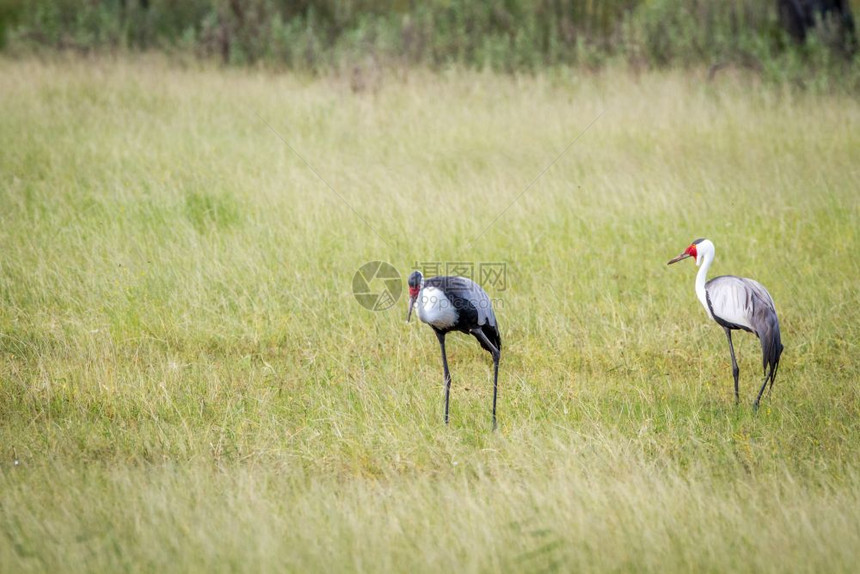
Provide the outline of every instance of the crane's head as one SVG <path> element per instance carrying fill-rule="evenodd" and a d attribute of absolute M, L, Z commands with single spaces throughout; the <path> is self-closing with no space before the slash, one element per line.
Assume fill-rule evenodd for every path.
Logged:
<path fill-rule="evenodd" d="M 421 272 L 416 270 L 410 275 L 408 280 L 409 294 L 408 311 L 406 321 L 410 322 L 411 316 L 415 303 L 419 296 L 420 291 L 423 285 L 423 276 Z"/>
<path fill-rule="evenodd" d="M 713 243 L 703 237 L 695 240 L 679 255 L 668 262 L 668 264 L 672 264 L 682 260 L 688 257 L 692 257 L 696 259 L 696 264 L 698 267 L 701 263 L 705 253 L 714 251 Z"/>

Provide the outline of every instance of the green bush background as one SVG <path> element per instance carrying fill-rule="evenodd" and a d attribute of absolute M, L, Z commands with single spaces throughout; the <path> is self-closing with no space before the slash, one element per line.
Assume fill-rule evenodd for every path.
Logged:
<path fill-rule="evenodd" d="M 754 68 L 767 76 L 798 75 L 798 70 L 820 70 L 850 87 L 857 87 L 856 54 L 825 27 L 803 46 L 795 46 L 779 26 L 776 1 L 755 0 L 579 0 L 502 0 L 483 2 L 460 0 L 431 0 L 424 2 L 397 0 L 310 1 L 256 0 L 33 0 L 0 0 L 0 39 L 8 51 L 23 53 L 46 48 L 81 51 L 158 50 L 192 54 L 236 65 L 258 63 L 314 71 L 351 68 L 357 65 L 416 65 L 443 67 L 454 64 L 510 72 L 531 71 L 549 66 L 570 65 L 598 68 L 611 58 L 620 58 L 636 66 L 710 65 L 727 61 Z"/>

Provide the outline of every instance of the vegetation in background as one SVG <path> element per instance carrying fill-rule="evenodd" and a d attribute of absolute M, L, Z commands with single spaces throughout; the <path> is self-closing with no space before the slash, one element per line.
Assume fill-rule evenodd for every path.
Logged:
<path fill-rule="evenodd" d="M 0 36 L 12 53 L 25 53 L 48 48 L 86 52 L 157 50 L 196 55 L 238 65 L 256 63 L 315 71 L 415 65 L 437 68 L 456 65 L 505 71 L 532 71 L 553 66 L 602 67 L 609 59 L 621 59 L 637 67 L 701 64 L 715 67 L 728 63 L 752 68 L 770 79 L 822 82 L 860 90 L 855 39 L 836 30 L 836 18 L 829 18 L 802 46 L 794 42 L 781 24 L 776 2 L 760 0 L 613 0 L 594 2 L 571 0 L 499 0 L 479 3 L 466 0 L 431 0 L 424 2 L 357 0 L 286 1 L 270 0 L 32 0 L 0 0 Z"/>
<path fill-rule="evenodd" d="M 860 101 L 844 94 L 815 94 L 729 72 L 708 84 L 700 72 L 664 71 L 505 75 L 465 70 L 434 73 L 409 69 L 371 94 L 352 92 L 349 77 L 169 66 L 154 58 L 0 59 L 0 572 L 538 572 L 854 572 L 860 550 Z M 405 275 L 416 261 L 505 261 L 508 289 L 493 290 L 503 338 L 498 433 L 490 432 L 491 367 L 485 352 L 465 336 L 448 338 L 453 380 L 450 427 L 444 427 L 438 343 L 425 325 L 404 323 L 405 303 L 375 314 L 358 305 L 351 292 L 354 271 L 373 259 L 391 262 Z M 753 335 L 737 335 L 742 404 L 735 407 L 726 338 L 694 297 L 694 263 L 667 267 L 666 260 L 701 235 L 718 248 L 713 273 L 755 277 L 774 294 L 786 348 L 773 392 L 756 415 L 750 406 L 760 379 L 760 348 Z M 523 189 L 602 112 L 592 128 L 533 185 Z M 333 192 L 263 123 L 268 122 L 338 193 Z"/>

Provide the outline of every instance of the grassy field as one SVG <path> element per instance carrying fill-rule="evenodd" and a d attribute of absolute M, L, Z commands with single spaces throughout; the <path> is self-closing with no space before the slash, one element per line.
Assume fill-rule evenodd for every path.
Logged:
<path fill-rule="evenodd" d="M 353 94 L 349 79 L 180 68 L 145 59 L 138 61 L 0 62 L 0 572 L 435 571 L 850 572 L 860 557 L 860 104 L 855 99 L 799 93 L 727 71 L 710 84 L 698 74 L 629 72 L 511 77 L 474 73 L 405 73 L 373 79 L 373 89 Z M 369 260 L 389 261 L 405 276 L 417 261 L 505 262 L 508 288 L 493 289 L 503 340 L 498 432 L 490 433 L 491 359 L 471 338 L 448 337 L 453 383 L 450 427 L 442 425 L 442 375 L 437 341 L 426 325 L 405 322 L 405 299 L 388 311 L 369 312 L 351 295 L 354 271 Z M 694 263 L 665 264 L 700 235 L 715 241 L 714 273 L 753 276 L 770 289 L 780 314 L 785 350 L 775 388 L 756 416 L 750 407 L 761 379 L 759 341 L 744 332 L 734 338 L 741 369 L 741 405 L 734 406 L 726 337 L 694 298 Z M 592 127 L 535 182 L 544 169 L 594 120 Z"/>

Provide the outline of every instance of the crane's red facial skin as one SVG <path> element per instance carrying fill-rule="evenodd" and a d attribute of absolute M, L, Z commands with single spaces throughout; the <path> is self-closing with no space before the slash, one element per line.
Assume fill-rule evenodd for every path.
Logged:
<path fill-rule="evenodd" d="M 409 298 L 407 316 L 406 320 L 407 324 L 410 321 L 413 309 L 418 298 L 420 290 L 420 286 L 409 286 Z"/>
<path fill-rule="evenodd" d="M 694 258 L 697 258 L 697 251 L 696 246 L 695 244 L 691 244 L 685 251 L 685 253 Z"/>
<path fill-rule="evenodd" d="M 695 244 L 691 244 L 679 255 L 668 262 L 669 265 L 676 263 L 688 257 L 697 258 L 697 250 Z"/>

